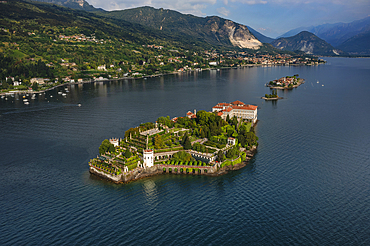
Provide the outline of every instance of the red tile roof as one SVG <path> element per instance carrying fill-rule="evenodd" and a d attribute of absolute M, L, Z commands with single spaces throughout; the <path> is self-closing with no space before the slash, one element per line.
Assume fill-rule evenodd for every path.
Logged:
<path fill-rule="evenodd" d="M 230 104 L 237 105 L 244 105 L 246 104 L 242 102 L 238 100 L 233 102 Z"/>

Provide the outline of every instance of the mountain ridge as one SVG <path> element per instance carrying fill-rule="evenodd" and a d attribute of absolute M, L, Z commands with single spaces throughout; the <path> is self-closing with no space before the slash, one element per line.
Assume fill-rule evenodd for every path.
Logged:
<path fill-rule="evenodd" d="M 158 9 L 147 6 L 129 9 L 98 13 L 103 16 L 136 23 L 153 28 L 160 31 L 178 32 L 178 33 L 190 35 L 198 39 L 202 39 L 213 45 L 220 44 L 228 46 L 235 46 L 240 48 L 257 49 L 263 45 L 250 31 L 247 26 L 216 16 L 199 17 L 189 14 L 183 14 L 177 11 L 162 8 Z"/>
<path fill-rule="evenodd" d="M 333 46 L 343 50 L 351 54 L 356 54 L 360 53 L 370 55 L 367 43 L 370 43 L 370 39 L 362 40 L 369 35 L 367 35 L 370 29 L 370 16 L 365 18 L 347 23 L 340 22 L 338 23 L 318 25 L 319 26 L 299 27 L 291 30 L 279 36 L 278 38 L 283 37 L 288 37 L 293 36 L 297 34 L 302 31 L 308 31 L 314 34 L 320 38 L 324 40 Z M 349 42 L 353 44 L 349 45 Z M 354 49 L 351 47 L 356 47 Z M 355 41 L 358 40 L 358 43 Z"/>
<path fill-rule="evenodd" d="M 307 31 L 303 31 L 292 37 L 280 38 L 275 40 L 271 43 L 274 47 L 283 50 L 295 51 L 298 50 L 308 54 L 326 56 L 331 56 L 346 55 L 343 51 L 335 48 L 331 45 L 322 39 L 321 39 L 314 34 Z"/>

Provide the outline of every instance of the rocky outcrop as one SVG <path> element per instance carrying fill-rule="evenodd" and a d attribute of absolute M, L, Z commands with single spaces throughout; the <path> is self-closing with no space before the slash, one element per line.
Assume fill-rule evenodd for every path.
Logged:
<path fill-rule="evenodd" d="M 234 23 L 234 22 L 228 20 L 226 21 L 225 22 L 224 27 L 227 31 L 229 40 L 233 46 L 236 46 L 240 48 L 257 49 L 261 46 L 262 46 L 262 43 L 257 39 L 254 36 L 249 30 L 246 26 Z"/>

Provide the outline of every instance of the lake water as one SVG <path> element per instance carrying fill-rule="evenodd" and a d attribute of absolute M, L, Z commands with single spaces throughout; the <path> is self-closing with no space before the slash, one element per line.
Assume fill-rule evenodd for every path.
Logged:
<path fill-rule="evenodd" d="M 328 64 L 309 67 L 256 67 L 165 76 L 145 80 L 141 79 L 70 86 L 66 98 L 57 93 L 64 88 L 48 92 L 24 105 L 21 98 L 0 99 L 0 236 L 0 245 L 370 245 L 370 59 L 326 58 Z M 256 129 L 259 140 L 258 152 L 246 167 L 219 177 L 176 175 L 161 175 L 122 185 L 115 185 L 90 175 L 87 162 L 97 155 L 100 143 L 106 138 L 122 137 L 127 129 L 148 121 L 154 121 L 160 116 L 184 116 L 188 110 L 209 110 L 219 102 L 229 102 L 235 100 L 257 105 L 259 122 Z M 277 92 L 285 98 L 276 102 L 266 102 L 259 98 L 270 91 L 263 85 L 268 81 L 296 73 L 307 82 L 295 90 Z"/>

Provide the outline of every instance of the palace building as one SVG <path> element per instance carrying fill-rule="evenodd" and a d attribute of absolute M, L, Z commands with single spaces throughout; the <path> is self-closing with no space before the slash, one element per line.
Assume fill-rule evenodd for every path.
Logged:
<path fill-rule="evenodd" d="M 212 108 L 212 112 L 218 112 L 218 115 L 222 117 L 225 121 L 228 115 L 230 119 L 235 116 L 240 119 L 244 119 L 249 120 L 253 123 L 257 123 L 257 108 L 258 106 L 246 104 L 240 101 L 233 101 L 235 102 L 227 103 L 219 103 L 215 106 Z"/>

